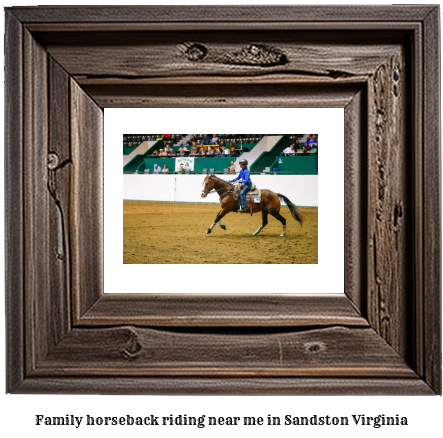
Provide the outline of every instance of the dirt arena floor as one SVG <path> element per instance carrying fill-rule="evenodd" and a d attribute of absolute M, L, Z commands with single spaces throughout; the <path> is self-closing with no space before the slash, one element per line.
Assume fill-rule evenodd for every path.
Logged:
<path fill-rule="evenodd" d="M 251 236 L 263 222 L 261 213 L 253 214 L 228 213 L 221 221 L 228 229 L 223 230 L 217 225 L 209 235 L 206 232 L 220 209 L 220 205 L 206 204 L 124 201 L 123 209 L 124 221 L 124 255 L 123 260 L 125 264 L 230 264 L 235 263 L 258 264 L 318 264 L 318 208 L 300 208 L 305 219 L 303 227 L 293 219 L 287 207 L 282 207 L 280 214 L 287 219 L 287 232 L 285 237 L 280 237 L 282 230 L 281 223 L 269 215 L 268 224 L 258 236 Z"/>

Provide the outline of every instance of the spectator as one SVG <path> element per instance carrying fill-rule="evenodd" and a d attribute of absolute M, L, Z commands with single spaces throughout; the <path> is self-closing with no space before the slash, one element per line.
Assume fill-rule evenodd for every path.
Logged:
<path fill-rule="evenodd" d="M 186 155 L 185 154 L 185 152 L 189 151 L 188 150 L 186 147 L 186 146 L 181 145 L 177 151 L 177 155 L 182 156 Z"/>
<path fill-rule="evenodd" d="M 191 144 L 194 144 L 192 143 L 196 142 L 196 138 L 195 135 L 192 135 L 190 139 Z"/>
<path fill-rule="evenodd" d="M 231 161 L 231 165 L 229 169 L 229 174 L 235 174 L 235 165 L 234 161 Z"/>
<path fill-rule="evenodd" d="M 209 135 L 205 134 L 202 141 L 202 144 L 209 145 L 211 140 L 210 139 Z"/>
<path fill-rule="evenodd" d="M 159 151 L 155 150 L 152 155 L 154 156 L 158 156 L 158 152 Z"/>
<path fill-rule="evenodd" d="M 224 140 L 220 140 L 220 145 L 219 143 L 220 148 L 226 147 L 225 146 L 225 141 Z"/>
<path fill-rule="evenodd" d="M 183 164 L 182 166 L 181 164 L 179 170 L 176 171 L 176 173 L 183 174 L 184 172 Z"/>
<path fill-rule="evenodd" d="M 217 134 L 213 134 L 213 138 L 212 139 L 211 144 L 218 144 L 218 136 Z"/>
<path fill-rule="evenodd" d="M 287 156 L 294 156 L 296 152 L 295 145 L 296 144 L 292 144 L 291 146 L 283 150 L 283 153 Z"/>
<path fill-rule="evenodd" d="M 176 154 L 173 148 L 170 148 L 168 154 L 169 157 L 175 157 L 176 155 Z"/>
<path fill-rule="evenodd" d="M 308 152 L 311 150 L 311 146 L 309 145 L 308 140 L 303 147 L 303 153 L 307 153 Z"/>
<path fill-rule="evenodd" d="M 213 148 L 210 146 L 208 146 L 208 150 L 206 154 L 208 156 L 214 156 L 215 153 Z"/>
<path fill-rule="evenodd" d="M 308 142 L 307 142 L 310 149 L 317 146 L 318 144 L 318 134 L 310 134 L 309 137 Z"/>
<path fill-rule="evenodd" d="M 180 143 L 180 146 L 188 147 L 190 148 L 191 146 L 189 142 L 188 141 L 184 141 Z"/>
<path fill-rule="evenodd" d="M 165 174 L 169 172 L 169 169 L 167 165 L 165 163 L 163 170 L 162 168 L 162 173 Z"/>
<path fill-rule="evenodd" d="M 222 146 L 222 153 L 221 151 L 222 156 L 226 157 L 230 155 L 230 150 L 224 146 Z"/>
<path fill-rule="evenodd" d="M 238 149 L 236 145 L 231 141 L 230 144 L 230 152 L 231 152 L 230 156 L 233 157 L 237 157 L 238 155 Z"/>
<path fill-rule="evenodd" d="M 206 152 L 204 147 L 201 147 L 197 155 L 204 156 L 206 155 Z"/>
<path fill-rule="evenodd" d="M 191 151 L 189 155 L 190 156 L 196 156 L 198 152 L 198 148 L 194 145 L 193 147 L 192 145 Z"/>
<path fill-rule="evenodd" d="M 169 141 L 171 137 L 171 134 L 164 134 L 163 137 L 165 140 Z"/>
<path fill-rule="evenodd" d="M 154 168 L 153 172 L 158 175 L 161 171 L 161 167 L 156 164 L 154 164 Z"/>
<path fill-rule="evenodd" d="M 162 138 L 164 137 L 160 136 L 155 139 L 158 141 L 160 141 L 164 139 Z"/>
<path fill-rule="evenodd" d="M 162 149 L 160 149 L 159 154 L 159 156 L 167 156 L 167 153 Z"/>
<path fill-rule="evenodd" d="M 315 145 L 316 146 L 311 149 L 311 153 L 318 154 L 318 147 Z"/>

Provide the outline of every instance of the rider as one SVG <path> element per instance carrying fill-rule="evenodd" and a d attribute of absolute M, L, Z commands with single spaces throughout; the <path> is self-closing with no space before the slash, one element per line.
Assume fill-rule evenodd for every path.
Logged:
<path fill-rule="evenodd" d="M 234 182 L 239 180 L 239 183 L 243 183 L 244 187 L 241 193 L 241 207 L 240 212 L 246 212 L 246 193 L 250 191 L 252 187 L 252 182 L 250 178 L 250 174 L 247 168 L 249 162 L 245 159 L 241 159 L 239 163 L 241 168 L 241 170 L 237 178 L 236 178 L 229 182 Z"/>

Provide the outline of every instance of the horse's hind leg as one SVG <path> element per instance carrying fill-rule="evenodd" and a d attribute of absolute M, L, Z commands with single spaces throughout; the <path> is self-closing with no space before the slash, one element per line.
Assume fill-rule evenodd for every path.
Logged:
<path fill-rule="evenodd" d="M 270 212 L 270 214 L 282 223 L 283 227 L 283 233 L 279 236 L 284 237 L 286 233 L 286 219 L 282 216 L 281 216 L 279 212 L 273 211 L 275 212 Z"/>
<path fill-rule="evenodd" d="M 253 233 L 253 236 L 255 236 L 259 234 L 267 224 L 268 222 L 268 212 L 264 210 L 262 212 L 262 225 L 258 228 L 256 232 Z"/>

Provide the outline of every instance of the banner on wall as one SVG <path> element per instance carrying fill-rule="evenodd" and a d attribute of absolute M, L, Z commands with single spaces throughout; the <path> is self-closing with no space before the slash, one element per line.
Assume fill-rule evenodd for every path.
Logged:
<path fill-rule="evenodd" d="M 191 171 L 195 170 L 194 169 L 194 157 L 177 157 L 175 161 L 175 171 L 179 171 L 180 170 L 180 166 L 183 166 L 183 170 L 189 169 Z"/>

